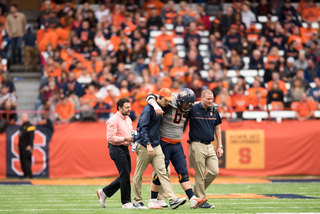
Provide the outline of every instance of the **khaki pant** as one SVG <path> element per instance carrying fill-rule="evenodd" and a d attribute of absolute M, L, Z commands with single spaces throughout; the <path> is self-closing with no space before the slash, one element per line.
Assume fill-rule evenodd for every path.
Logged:
<path fill-rule="evenodd" d="M 165 196 L 164 195 L 164 191 L 162 187 L 161 185 L 159 190 L 157 199 L 160 200 L 164 200 Z M 169 179 L 170 177 L 171 171 L 170 166 L 170 164 L 167 168 L 167 173 Z M 156 175 L 154 174 L 156 174 L 154 170 L 153 169 L 152 178 Z M 151 192 L 150 190 L 150 194 L 149 198 L 151 198 Z M 151 180 L 151 184 L 152 186 L 152 182 Z"/>
<path fill-rule="evenodd" d="M 148 154 L 147 148 L 146 148 L 140 144 L 138 144 L 136 149 L 137 157 L 137 163 L 135 172 L 133 180 L 133 184 L 132 187 L 134 195 L 134 203 L 137 203 L 142 202 L 141 191 L 142 181 L 142 177 L 145 170 L 149 164 L 150 162 L 158 176 L 165 193 L 167 194 L 169 201 L 173 201 L 177 198 L 174 192 L 171 184 L 168 177 L 167 172 L 165 168 L 164 155 L 163 153 L 160 145 L 154 148 L 154 157 L 150 158 Z"/>
<path fill-rule="evenodd" d="M 29 46 L 25 46 L 25 69 L 29 69 L 29 63 L 31 58 L 32 62 L 32 68 L 34 72 L 36 69 L 36 49 L 33 47 Z"/>
<path fill-rule="evenodd" d="M 205 191 L 217 176 L 219 172 L 218 161 L 213 145 L 211 144 L 206 145 L 202 143 L 196 142 L 192 142 L 189 147 L 189 157 L 194 167 L 195 173 L 195 181 L 194 192 L 195 196 L 201 198 L 205 197 Z M 205 175 L 205 169 L 207 169 L 207 173 Z"/>

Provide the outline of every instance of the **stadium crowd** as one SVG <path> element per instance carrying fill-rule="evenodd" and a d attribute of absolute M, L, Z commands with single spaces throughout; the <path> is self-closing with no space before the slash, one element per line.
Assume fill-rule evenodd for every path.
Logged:
<path fill-rule="evenodd" d="M 298 6 L 294 8 L 290 0 L 274 1 L 261 0 L 258 4 L 253 5 L 248 1 L 236 0 L 226 8 L 219 0 L 211 0 L 193 7 L 184 1 L 179 2 L 178 11 L 174 1 L 163 2 L 156 0 L 145 1 L 144 5 L 139 5 L 139 1 L 129 0 L 115 4 L 112 0 L 104 0 L 97 11 L 92 10 L 88 1 L 81 5 L 75 5 L 68 0 L 58 6 L 54 1 L 44 0 L 39 18 L 40 29 L 34 34 L 31 26 L 26 25 L 24 15 L 15 11 L 17 5 L 11 5 L 9 14 L 1 5 L 0 30 L 2 27 L 2 40 L 11 40 L 12 48 L 12 59 L 8 52 L 8 45 L 0 48 L 1 58 L 7 58 L 16 63 L 16 48 L 18 52 L 18 64 L 21 60 L 21 43 L 24 43 L 26 59 L 24 63 L 27 72 L 30 59 L 34 71 L 36 63 L 36 48 L 40 55 L 42 67 L 42 75 L 38 99 L 34 107 L 39 111 L 38 117 L 41 122 L 45 117 L 63 122 L 90 119 L 104 121 L 109 118 L 111 112 L 116 112 L 116 103 L 119 98 L 125 97 L 130 98 L 132 105 L 131 120 L 137 119 L 146 103 L 147 94 L 156 93 L 162 88 L 169 88 L 175 95 L 184 87 L 191 88 L 199 99 L 203 89 L 208 88 L 213 91 L 216 103 L 220 106 L 219 111 L 223 118 L 231 118 L 234 112 L 241 118 L 242 112 L 248 110 L 267 110 L 268 103 L 276 110 L 291 108 L 297 112 L 297 118 L 302 120 L 313 117 L 313 111 L 319 107 L 320 95 L 320 49 L 319 28 L 313 28 L 314 24 L 320 23 L 320 12 L 316 3 L 312 0 L 299 1 Z M 15 89 L 1 65 L 2 81 L 0 104 L 1 109 L 15 109 L 17 105 Z M 8 19 L 20 16 L 19 24 L 25 28 L 23 34 L 11 35 L 13 22 Z M 258 71 L 253 80 L 249 82 L 243 71 L 251 71 Z M 42 111 L 56 112 L 43 116 Z M 10 120 L 15 121 L 16 117 L 10 115 Z M 261 16 L 267 17 L 265 21 L 260 20 Z M 202 50 L 203 44 L 208 48 Z M 96 119 L 94 111 L 98 112 Z"/>

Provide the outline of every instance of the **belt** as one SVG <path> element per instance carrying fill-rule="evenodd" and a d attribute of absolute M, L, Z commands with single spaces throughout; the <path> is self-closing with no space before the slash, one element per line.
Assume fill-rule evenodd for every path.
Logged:
<path fill-rule="evenodd" d="M 192 142 L 201 143 L 207 145 L 211 144 L 211 141 L 188 141 L 191 143 Z"/>

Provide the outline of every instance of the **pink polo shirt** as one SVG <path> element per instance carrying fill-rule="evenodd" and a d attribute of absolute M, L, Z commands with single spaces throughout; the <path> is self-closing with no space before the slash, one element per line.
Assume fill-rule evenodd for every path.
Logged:
<path fill-rule="evenodd" d="M 107 136 L 107 141 L 113 145 L 120 145 L 124 143 L 124 137 L 130 136 L 133 129 L 131 120 L 128 116 L 124 116 L 119 112 L 118 112 L 110 118 L 106 123 L 107 131 L 106 138 Z"/>

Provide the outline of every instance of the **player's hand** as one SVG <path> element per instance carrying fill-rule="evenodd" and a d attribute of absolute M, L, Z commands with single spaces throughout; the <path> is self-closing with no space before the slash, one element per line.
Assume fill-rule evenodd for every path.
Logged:
<path fill-rule="evenodd" d="M 158 102 L 154 102 L 153 104 L 152 102 L 152 105 L 156 113 L 156 115 L 160 115 L 163 116 L 164 111 L 162 109 L 157 103 Z"/>
<path fill-rule="evenodd" d="M 224 152 L 222 148 L 220 147 L 218 147 L 217 150 L 217 157 L 220 158 L 223 154 Z"/>
<path fill-rule="evenodd" d="M 151 145 L 147 145 L 148 156 L 152 158 L 153 156 L 154 158 L 154 150 L 152 146 Z"/>
<path fill-rule="evenodd" d="M 130 145 L 130 142 L 126 141 L 123 141 L 125 142 L 121 143 L 121 145 L 128 146 Z"/>

